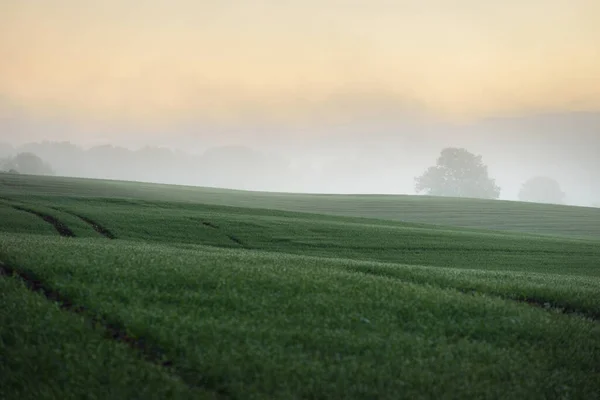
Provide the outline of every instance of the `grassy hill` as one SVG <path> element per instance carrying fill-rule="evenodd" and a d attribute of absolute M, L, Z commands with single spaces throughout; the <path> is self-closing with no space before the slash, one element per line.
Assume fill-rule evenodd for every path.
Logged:
<path fill-rule="evenodd" d="M 503 202 L 400 196 L 347 196 L 276 194 L 96 180 L 0 175 L 0 370 L 0 398 L 226 398 L 230 399 L 295 398 L 529 398 L 598 398 L 600 384 L 600 209 Z"/>
<path fill-rule="evenodd" d="M 454 199 L 423 196 L 393 195 L 363 195 L 295 194 L 239 191 L 233 190 L 170 185 L 72 178 L 40 177 L 0 174 L 0 196 L 4 195 L 19 198 L 33 196 L 102 198 L 107 197 L 155 202 L 197 203 L 249 208 L 260 208 L 285 211 L 314 213 L 331 215 L 382 219 L 387 220 L 451 226 L 564 236 L 600 238 L 600 209 L 596 208 L 536 204 L 506 201 L 491 201 L 472 199 Z"/>

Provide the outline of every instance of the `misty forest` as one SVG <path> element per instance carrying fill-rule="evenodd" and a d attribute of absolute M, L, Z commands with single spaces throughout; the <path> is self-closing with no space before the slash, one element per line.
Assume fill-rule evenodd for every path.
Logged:
<path fill-rule="evenodd" d="M 485 152 L 477 153 L 448 141 L 438 144 L 435 139 L 410 140 L 411 135 L 399 135 L 404 141 L 382 139 L 379 144 L 361 147 L 360 143 L 336 142 L 297 149 L 277 149 L 246 145 L 224 145 L 193 152 L 161 146 L 144 146 L 132 149 L 108 144 L 85 148 L 69 142 L 33 142 L 15 146 L 0 142 L 0 171 L 36 174 L 123 180 L 279 192 L 374 194 L 425 194 L 439 196 L 499 199 L 598 207 L 600 203 L 600 146 L 595 133 L 571 142 L 568 134 L 538 135 L 537 140 L 505 141 L 501 136 L 471 145 Z"/>
<path fill-rule="evenodd" d="M 600 0 L 491 2 L 466 0 L 272 1 L 246 2 L 154 0 L 149 2 L 60 0 L 52 1 L 0 1 L 0 400 L 150 399 L 489 400 L 600 400 Z"/>

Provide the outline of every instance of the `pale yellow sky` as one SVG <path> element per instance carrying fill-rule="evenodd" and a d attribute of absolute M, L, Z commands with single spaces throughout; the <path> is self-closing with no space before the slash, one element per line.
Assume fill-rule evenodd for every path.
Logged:
<path fill-rule="evenodd" d="M 0 0 L 0 105 L 41 115 L 58 115 L 79 120 L 94 119 L 125 119 L 142 122 L 173 121 L 183 118 L 234 121 L 256 118 L 310 120 L 338 115 L 366 113 L 380 109 L 424 112 L 454 118 L 472 118 L 514 113 L 600 109 L 600 1 L 596 0 L 343 0 L 269 0 L 241 2 L 209 0 L 168 1 L 164 0 L 128 1 L 106 0 Z"/>

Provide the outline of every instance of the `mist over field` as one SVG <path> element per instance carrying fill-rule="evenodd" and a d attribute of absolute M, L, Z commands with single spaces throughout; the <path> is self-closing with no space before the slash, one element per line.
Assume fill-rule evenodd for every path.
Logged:
<path fill-rule="evenodd" d="M 275 126 L 204 127 L 199 125 L 158 129 L 123 128 L 115 127 L 105 130 L 73 126 L 66 123 L 33 122 L 21 119 L 3 119 L 1 126 L 0 158 L 23 152 L 32 152 L 50 164 L 57 175 L 142 181 L 253 190 L 322 193 L 415 194 L 414 179 L 435 162 L 443 147 L 462 147 L 482 156 L 490 174 L 501 188 L 501 199 L 516 200 L 521 186 L 527 179 L 537 176 L 547 176 L 556 180 L 566 194 L 565 203 L 575 205 L 594 205 L 600 202 L 600 113 L 565 113 L 509 118 L 491 118 L 472 123 L 435 122 L 431 119 L 405 118 L 405 122 L 375 120 L 303 127 Z"/>
<path fill-rule="evenodd" d="M 480 156 L 501 189 L 500 199 L 517 199 L 522 183 L 539 176 L 557 181 L 568 204 L 589 205 L 600 203 L 600 103 L 599 2 L 579 0 L 573 2 L 530 0 L 509 5 L 463 0 L 456 2 L 432 1 L 312 2 L 261 2 L 232 6 L 225 3 L 157 0 L 140 7 L 114 0 L 100 3 L 62 0 L 51 3 L 9 2 L 0 3 L 0 143 L 0 158 L 27 151 L 37 154 L 60 175 L 148 181 L 257 190 L 336 193 L 415 193 L 414 178 L 434 163 L 443 147 L 461 147 Z"/>

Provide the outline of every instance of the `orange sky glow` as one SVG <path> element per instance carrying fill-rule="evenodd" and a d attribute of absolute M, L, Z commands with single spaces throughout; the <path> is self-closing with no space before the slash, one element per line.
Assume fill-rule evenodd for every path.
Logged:
<path fill-rule="evenodd" d="M 467 0 L 448 1 L 332 0 L 231 2 L 227 1 L 118 1 L 64 0 L 42 1 L 0 1 L 0 114 L 20 110 L 38 116 L 58 116 L 74 120 L 127 120 L 139 123 L 156 123 L 198 118 L 213 121 L 277 120 L 310 121 L 321 118 L 337 118 L 380 110 L 412 112 L 454 119 L 475 119 L 488 116 L 545 111 L 600 110 L 600 0 L 509 0 L 505 1 Z"/>

